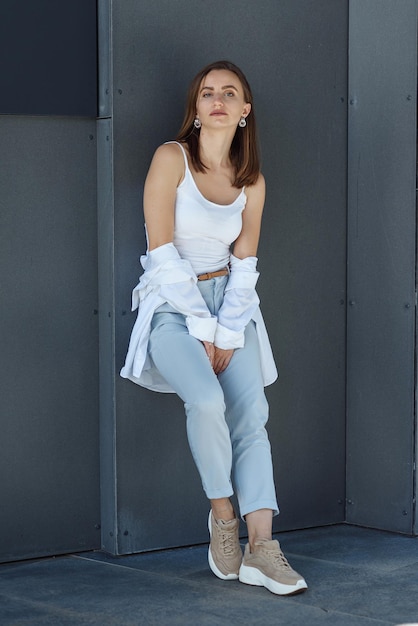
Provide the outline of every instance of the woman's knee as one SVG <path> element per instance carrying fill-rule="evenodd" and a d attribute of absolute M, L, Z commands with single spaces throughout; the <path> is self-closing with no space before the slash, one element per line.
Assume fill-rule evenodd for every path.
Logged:
<path fill-rule="evenodd" d="M 268 420 L 268 415 L 269 407 L 264 395 L 256 403 L 253 399 L 252 403 L 244 405 L 239 404 L 234 406 L 233 410 L 228 407 L 226 413 L 226 418 L 230 432 L 232 442 L 234 446 L 245 446 L 256 443 L 269 446 L 268 436 L 265 426 Z"/>
<path fill-rule="evenodd" d="M 198 394 L 194 394 L 190 397 L 186 399 L 185 406 L 187 415 L 191 415 L 200 416 L 210 421 L 216 416 L 220 416 L 224 417 L 225 413 L 225 404 L 223 392 L 220 386 L 213 386 L 212 388 L 208 387 L 202 392 Z"/>

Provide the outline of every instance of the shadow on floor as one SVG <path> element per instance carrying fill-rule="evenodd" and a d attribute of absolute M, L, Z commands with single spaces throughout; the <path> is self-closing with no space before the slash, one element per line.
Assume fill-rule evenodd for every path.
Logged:
<path fill-rule="evenodd" d="M 208 570 L 207 545 L 119 557 L 93 552 L 0 565 L 0 625 L 5 626 L 71 626 L 76 625 L 111 626 L 189 626 L 256 625 L 315 626 L 321 624 L 332 626 L 363 626 L 394 625 L 418 622 L 418 538 L 343 525 L 282 533 L 277 537 L 292 566 L 306 578 L 309 588 L 304 594 L 287 597 L 275 596 L 263 588 L 253 587 L 234 581 L 220 581 Z"/>

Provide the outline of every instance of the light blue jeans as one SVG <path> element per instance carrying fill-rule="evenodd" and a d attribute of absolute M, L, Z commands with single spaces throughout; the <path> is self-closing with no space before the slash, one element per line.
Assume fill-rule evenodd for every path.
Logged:
<path fill-rule="evenodd" d="M 265 427 L 268 417 L 268 404 L 265 396 L 260 364 L 258 340 L 254 323 L 250 322 L 245 331 L 245 347 L 236 350 L 226 370 L 217 376 L 214 372 L 201 342 L 189 334 L 184 316 L 165 303 L 156 311 L 153 317 L 149 345 L 149 353 L 157 369 L 184 402 L 187 421 L 187 432 L 190 448 L 201 478 L 204 490 L 209 499 L 228 497 L 236 493 L 242 519 L 247 513 L 266 508 L 278 513 L 274 482 L 270 445 Z M 222 303 L 227 277 L 218 277 L 205 281 L 199 281 L 198 286 L 211 313 L 216 315 Z"/>

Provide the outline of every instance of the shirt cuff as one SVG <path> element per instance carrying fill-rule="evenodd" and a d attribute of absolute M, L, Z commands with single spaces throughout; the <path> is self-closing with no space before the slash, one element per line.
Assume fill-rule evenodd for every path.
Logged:
<path fill-rule="evenodd" d="M 226 350 L 240 348 L 244 347 L 245 342 L 244 333 L 244 329 L 240 331 L 235 331 L 227 328 L 218 323 L 216 329 L 215 338 L 214 342 L 216 347 Z"/>
<path fill-rule="evenodd" d="M 186 316 L 186 324 L 190 335 L 202 341 L 214 342 L 215 334 L 217 326 L 217 318 L 214 316 L 204 318 L 190 315 L 191 316 Z"/>

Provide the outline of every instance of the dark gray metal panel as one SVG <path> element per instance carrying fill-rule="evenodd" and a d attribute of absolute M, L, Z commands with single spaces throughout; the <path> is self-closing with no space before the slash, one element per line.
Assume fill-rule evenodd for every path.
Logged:
<path fill-rule="evenodd" d="M 347 2 L 298 3 L 286 2 L 277 7 L 276 29 L 277 43 L 269 42 L 270 64 L 260 81 L 262 142 L 265 174 L 268 182 L 266 210 L 260 250 L 260 291 L 264 313 L 280 371 L 280 379 L 268 392 L 271 410 L 270 430 L 273 444 L 276 481 L 282 513 L 278 521 L 278 529 L 288 529 L 339 522 L 344 519 L 345 475 L 345 310 L 346 280 L 346 218 L 347 24 Z M 273 74 L 273 89 L 266 89 L 269 98 L 264 101 L 263 83 L 270 85 L 269 78 Z"/>
<path fill-rule="evenodd" d="M 278 527 L 284 529 L 336 522 L 344 520 L 345 474 L 345 366 L 346 100 L 347 2 L 343 0 L 320 0 L 245 2 L 212 2 L 208 12 L 203 2 L 159 0 L 153 3 L 139 3 L 131 0 L 113 5 L 113 57 L 115 216 L 115 347 L 116 371 L 122 366 L 134 317 L 129 313 L 131 290 L 140 274 L 137 258 L 145 248 L 141 202 L 143 181 L 154 149 L 162 142 L 174 136 L 181 120 L 186 88 L 191 77 L 204 64 L 225 56 L 242 66 L 254 88 L 268 193 L 260 252 L 260 295 L 282 379 L 267 391 L 272 411 L 269 427 L 273 448 L 279 499 L 282 509 Z M 205 519 L 208 508 L 186 441 L 183 407 L 176 396 L 156 394 L 137 387 L 125 380 L 116 380 L 116 467 L 119 552 L 127 552 L 208 540 Z"/>
<path fill-rule="evenodd" d="M 350 96 L 349 129 L 349 242 L 348 273 L 350 305 L 348 309 L 348 411 L 347 518 L 349 522 L 402 532 L 412 532 L 413 519 L 414 408 L 415 290 L 416 211 L 415 204 L 416 151 L 416 52 L 417 0 L 350 0 L 349 89 Z"/>
<path fill-rule="evenodd" d="M 112 99 L 113 95 L 112 86 L 112 61 L 111 57 L 112 41 L 112 29 L 110 0 L 97 0 L 98 60 L 98 114 L 99 118 L 110 117 L 112 112 Z"/>
<path fill-rule="evenodd" d="M 97 301 L 96 148 L 94 120 L 0 117 L 0 238 L 1 279 L 0 284 L 0 387 L 1 406 L 0 469 L 0 560 L 5 561 L 96 548 L 100 545 L 98 428 Z"/>
<path fill-rule="evenodd" d="M 96 116 L 97 108 L 97 47 L 96 0 L 53 1 L 49 0 L 2 0 L 0 4 L 0 74 L 2 78 L 2 87 L 0 91 L 0 112 L 4 114 L 29 115 L 61 115 Z"/>
<path fill-rule="evenodd" d="M 112 158 L 113 146 L 112 119 L 99 119 L 97 123 L 97 167 L 98 211 L 99 311 L 99 353 L 100 395 L 100 447 L 101 489 L 101 509 L 102 549 L 112 553 L 117 553 L 117 527 L 116 514 L 117 510 L 116 442 L 115 402 L 115 376 L 114 343 L 115 326 L 114 317 L 114 210 L 113 187 L 113 162 Z"/>

